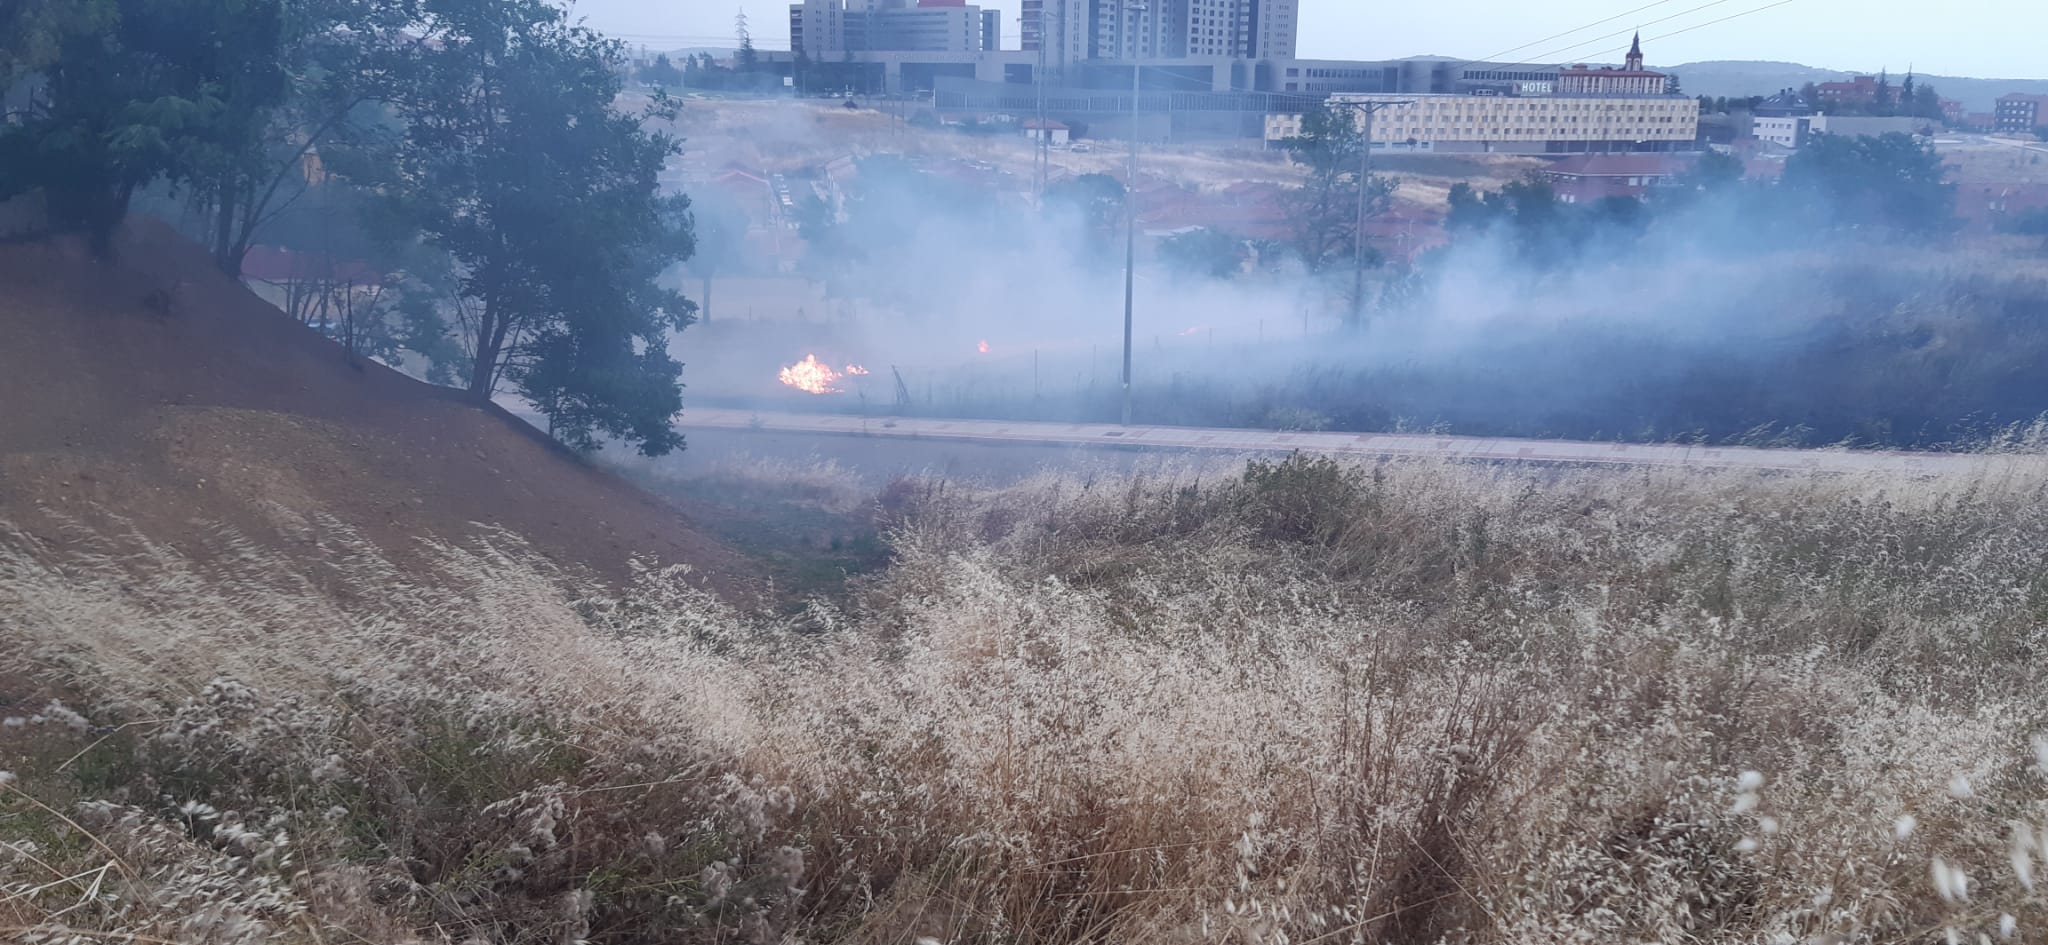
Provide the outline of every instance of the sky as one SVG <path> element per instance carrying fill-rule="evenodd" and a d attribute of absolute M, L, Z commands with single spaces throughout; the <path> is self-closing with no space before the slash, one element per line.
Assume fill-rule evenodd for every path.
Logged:
<path fill-rule="evenodd" d="M 1629 30 L 1641 29 L 1650 66 L 1723 59 L 1774 60 L 1849 71 L 1890 71 L 1992 78 L 2048 78 L 2048 5 L 2036 0 L 1962 0 L 1947 4 L 1878 0 L 1551 0 L 1539 3 L 1498 0 L 1402 3 L 1379 0 L 1301 0 L 1301 58 L 1382 59 L 1430 55 L 1536 61 L 1618 60 Z M 738 0 L 574 0 L 574 11 L 599 31 L 654 48 L 732 45 L 735 14 L 744 8 L 757 47 L 787 49 L 788 3 Z M 1016 48 L 1019 0 L 993 0 L 1004 11 L 1004 46 Z"/>

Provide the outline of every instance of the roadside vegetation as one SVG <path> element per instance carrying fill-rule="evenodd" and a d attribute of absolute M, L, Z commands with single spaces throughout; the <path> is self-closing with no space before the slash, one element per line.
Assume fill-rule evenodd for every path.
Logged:
<path fill-rule="evenodd" d="M 1092 480 L 1047 476 L 1006 488 L 905 480 L 862 502 L 888 533 L 892 563 L 796 615 L 743 614 L 656 571 L 619 594 L 542 564 L 512 537 L 437 551 L 430 573 L 401 573 L 336 523 L 307 536 L 320 552 L 286 560 L 238 544 L 176 550 L 112 536 L 1 540 L 0 935 L 22 941 L 431 942 L 1904 942 L 2029 940 L 2048 925 L 2048 897 L 2034 887 L 2048 825 L 2048 709 L 2040 696 L 2048 605 L 2048 477 L 2034 460 L 2000 459 L 1960 481 L 1659 471 L 1601 472 L 1297 459 Z M 757 493 L 835 507 L 844 491 L 811 470 L 752 469 Z"/>

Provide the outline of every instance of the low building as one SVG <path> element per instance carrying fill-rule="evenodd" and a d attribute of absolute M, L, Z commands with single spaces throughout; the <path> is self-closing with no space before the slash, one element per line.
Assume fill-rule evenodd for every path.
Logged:
<path fill-rule="evenodd" d="M 1698 101 L 1681 95 L 1557 94 L 1532 96 L 1343 94 L 1329 97 L 1335 105 L 1383 103 L 1373 118 L 1371 137 L 1374 147 L 1432 151 L 1555 154 L 1605 151 L 1689 151 L 1696 142 L 1699 118 Z M 1301 132 L 1302 115 L 1268 115 L 1265 138 L 1270 147 Z"/>
<path fill-rule="evenodd" d="M 1794 150 L 1805 146 L 1814 134 L 1827 134 L 1854 137 L 1874 137 L 1892 133 L 1928 135 L 1938 130 L 1933 120 L 1914 117 L 1882 117 L 1811 114 L 1807 115 L 1760 116 L 1755 119 L 1753 135 L 1757 139 Z"/>
<path fill-rule="evenodd" d="M 2019 93 L 2012 93 L 2000 97 L 1995 105 L 1993 130 L 2001 133 L 2030 134 L 2037 128 L 2048 125 L 2048 108 L 2043 108 L 2043 103 L 2048 101 L 2048 96 Z"/>
<path fill-rule="evenodd" d="M 1610 198 L 1643 198 L 1655 189 L 1666 185 L 1691 168 L 1693 159 L 1691 155 L 1647 154 L 1583 154 L 1562 159 L 1543 171 L 1543 178 L 1550 183 L 1560 201 L 1566 203 L 1591 203 Z"/>
<path fill-rule="evenodd" d="M 1066 124 L 1055 120 L 1030 118 L 1021 123 L 1026 138 L 1033 141 L 1044 140 L 1054 146 L 1066 146 L 1070 139 L 1070 129 Z"/>

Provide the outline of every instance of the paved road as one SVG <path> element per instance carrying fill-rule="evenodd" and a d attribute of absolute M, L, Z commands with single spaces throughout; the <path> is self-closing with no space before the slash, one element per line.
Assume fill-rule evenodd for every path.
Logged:
<path fill-rule="evenodd" d="M 1341 456 L 1378 457 L 1437 457 L 1463 460 L 1640 466 L 1692 466 L 1712 468 L 1846 472 L 1898 472 L 1931 475 L 1967 474 L 2017 462 L 2033 464 L 2039 460 L 1957 454 L 1835 450 L 1793 450 L 1466 437 L 1419 434 L 1377 434 L 1281 432 L 1257 430 L 1007 421 L 869 417 L 693 407 L 684 411 L 682 429 L 747 431 L 1106 448 L 1253 453 L 1302 451 Z"/>

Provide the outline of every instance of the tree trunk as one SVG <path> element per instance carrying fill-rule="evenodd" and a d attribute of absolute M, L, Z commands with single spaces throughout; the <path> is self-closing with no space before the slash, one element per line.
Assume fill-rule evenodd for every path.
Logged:
<path fill-rule="evenodd" d="M 240 279 L 241 257 L 232 251 L 236 196 L 231 174 L 224 173 L 217 184 L 216 193 L 214 251 L 216 265 L 231 278 Z"/>
<path fill-rule="evenodd" d="M 472 397 L 480 403 L 486 403 L 490 401 L 495 383 L 496 372 L 506 333 L 497 314 L 491 311 L 491 305 L 488 300 L 484 303 L 485 313 L 480 321 L 474 360 L 471 367 L 468 390 Z"/>

